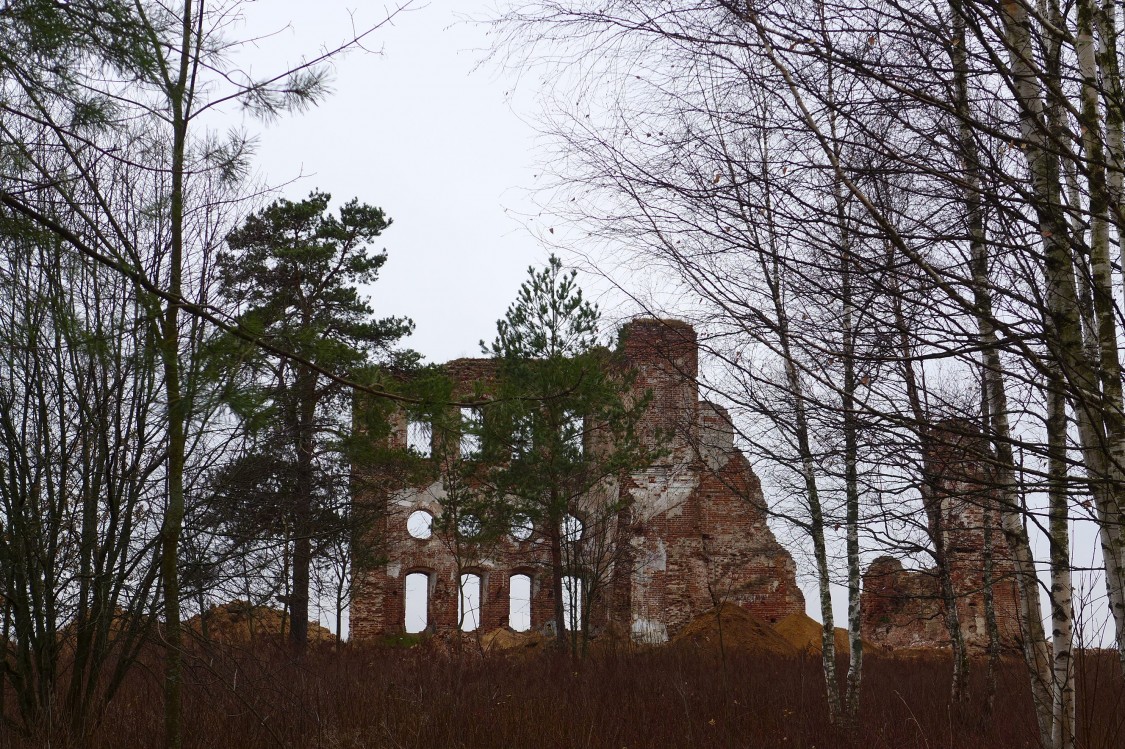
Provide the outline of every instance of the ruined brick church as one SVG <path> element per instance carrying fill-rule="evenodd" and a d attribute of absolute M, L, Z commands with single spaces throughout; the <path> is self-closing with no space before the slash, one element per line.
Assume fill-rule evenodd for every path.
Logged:
<path fill-rule="evenodd" d="M 769 527 L 761 485 L 746 457 L 735 447 L 732 423 L 724 408 L 700 399 L 698 385 L 698 342 L 692 326 L 676 320 L 640 319 L 622 327 L 618 351 L 636 375 L 634 388 L 653 397 L 637 431 L 649 441 L 657 434 L 673 436 L 661 444 L 663 458 L 611 486 L 606 497 L 589 501 L 612 501 L 618 509 L 610 527 L 601 529 L 616 549 L 604 583 L 589 601 L 588 621 L 594 633 L 610 628 L 646 642 L 668 641 L 692 619 L 721 603 L 734 603 L 770 624 L 806 609 L 792 556 L 780 545 Z M 351 637 L 360 642 L 399 632 L 511 629 L 544 631 L 554 627 L 555 605 L 547 544 L 535 527 L 516 527 L 467 565 L 431 525 L 440 515 L 446 487 L 438 479 L 374 496 L 357 496 L 354 501 L 378 503 L 383 512 L 377 530 L 384 562 L 356 570 L 350 616 Z M 941 644 L 940 604 L 924 572 L 902 572 L 893 561 L 878 560 L 864 581 L 872 593 L 865 593 L 864 637 L 877 644 Z M 458 359 L 443 366 L 461 397 L 469 397 L 491 378 L 494 363 L 487 359 Z M 389 447 L 427 452 L 430 431 L 399 414 L 392 419 Z M 575 508 L 565 533 L 576 543 L 584 543 L 582 508 Z M 581 571 L 576 571 L 567 584 L 581 587 Z M 976 625 L 977 602 L 964 618 Z M 1001 605 L 1006 615 L 1010 607 L 1006 597 Z M 962 582 L 974 585 L 966 572 Z M 1004 637 L 1014 637 L 1007 624 Z M 972 642 L 981 642 L 974 628 Z"/>

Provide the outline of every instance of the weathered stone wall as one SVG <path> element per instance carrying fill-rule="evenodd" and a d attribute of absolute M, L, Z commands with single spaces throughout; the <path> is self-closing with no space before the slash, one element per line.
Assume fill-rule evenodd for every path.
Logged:
<path fill-rule="evenodd" d="M 804 599 L 796 583 L 794 562 L 768 528 L 760 484 L 744 455 L 735 449 L 730 421 L 722 408 L 699 401 L 696 383 L 698 348 L 694 329 L 680 321 L 638 320 L 622 329 L 620 351 L 636 375 L 635 394 L 651 393 L 651 401 L 639 431 L 648 444 L 666 446 L 662 458 L 608 491 L 625 506 L 604 528 L 590 530 L 617 542 L 604 590 L 590 615 L 595 629 L 611 624 L 641 640 L 662 641 L 673 635 L 688 621 L 721 601 L 732 601 L 770 622 L 804 609 Z M 382 496 L 357 497 L 357 501 L 386 502 L 388 511 L 376 534 L 387 541 L 387 564 L 357 571 L 351 613 L 351 634 L 359 641 L 402 630 L 404 621 L 404 580 L 410 572 L 424 572 L 430 577 L 429 624 L 436 631 L 457 626 L 458 588 L 456 557 L 439 533 L 422 542 L 406 533 L 406 516 L 420 508 L 439 516 L 443 487 L 435 482 Z M 541 533 L 522 543 L 505 536 L 486 555 L 460 570 L 483 576 L 481 627 L 488 629 L 507 624 L 511 575 L 528 574 L 533 580 L 532 628 L 548 627 L 555 617 L 548 548 Z M 486 385 L 493 372 L 489 360 L 456 360 L 445 367 L 466 393 Z M 406 423 L 401 417 L 392 430 L 391 446 L 405 447 Z"/>
<path fill-rule="evenodd" d="M 796 584 L 795 563 L 768 528 L 761 486 L 744 455 L 735 449 L 730 418 L 720 406 L 699 400 L 697 384 L 698 346 L 694 329 L 680 321 L 644 320 L 632 323 L 622 331 L 622 347 L 629 364 L 637 374 L 637 390 L 653 394 L 643 431 L 654 442 L 661 435 L 668 454 L 656 465 L 631 477 L 629 512 L 631 565 L 621 565 L 629 581 L 624 609 L 630 629 L 636 639 L 659 641 L 673 635 L 695 616 L 724 601 L 737 603 L 768 622 L 805 609 L 803 595 Z"/>
<path fill-rule="evenodd" d="M 906 570 L 896 558 L 884 556 L 872 562 L 863 577 L 861 633 L 865 639 L 887 649 L 918 647 L 945 648 L 951 645 L 944 614 L 945 610 L 936 569 Z M 959 565 L 954 568 L 953 580 L 962 635 L 971 654 L 986 652 L 988 644 L 982 572 L 980 568 Z M 994 606 L 1001 649 L 1014 650 L 1019 644 L 1018 593 L 1012 576 L 1001 572 L 993 587 Z"/>
<path fill-rule="evenodd" d="M 441 515 L 440 501 L 445 490 L 439 481 L 419 490 L 406 490 L 390 500 L 391 506 L 378 532 L 385 535 L 389 561 L 375 568 L 357 571 L 350 617 L 352 637 L 362 640 L 386 633 L 402 632 L 405 618 L 405 579 L 409 573 L 420 572 L 429 575 L 429 623 L 434 630 L 455 629 L 458 625 L 458 574 L 479 574 L 482 579 L 481 604 L 481 627 L 491 629 L 508 624 L 510 581 L 512 575 L 527 574 L 532 578 L 532 621 L 539 624 L 552 620 L 554 610 L 549 578 L 542 574 L 548 562 L 547 551 L 538 537 L 521 542 L 507 535 L 483 557 L 462 556 L 460 571 L 448 538 L 436 532 L 427 540 L 414 539 L 406 531 L 408 515 L 415 510 L 427 510 L 436 517 Z"/>
<path fill-rule="evenodd" d="M 627 324 L 620 333 L 620 347 L 626 362 L 635 374 L 635 390 L 638 394 L 651 393 L 651 403 L 639 427 L 640 436 L 649 446 L 662 445 L 667 452 L 658 465 L 673 465 L 692 462 L 695 457 L 698 415 L 700 408 L 697 383 L 698 371 L 698 342 L 694 329 L 685 322 L 674 320 L 641 319 Z"/>

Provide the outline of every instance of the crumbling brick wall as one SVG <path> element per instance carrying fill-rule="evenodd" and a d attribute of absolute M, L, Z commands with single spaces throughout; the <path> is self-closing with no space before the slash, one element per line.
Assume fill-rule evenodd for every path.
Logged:
<path fill-rule="evenodd" d="M 864 639 L 884 648 L 891 649 L 914 647 L 940 647 L 949 645 L 949 638 L 944 621 L 939 582 L 934 570 L 906 570 L 899 559 L 883 555 L 871 563 L 862 578 L 861 631 Z"/>
<path fill-rule="evenodd" d="M 1015 567 L 1002 532 L 987 471 L 987 447 L 973 425 L 958 419 L 937 424 L 928 435 L 928 448 L 925 456 L 926 478 L 932 487 L 930 506 L 926 508 L 931 539 L 942 538 L 963 637 L 970 654 L 986 651 L 989 641 L 985 603 L 985 568 L 986 530 L 991 538 L 993 601 L 1000 646 L 1004 649 L 1018 648 L 1020 634 L 1018 618 L 1018 593 L 1013 576 Z M 908 647 L 949 647 L 950 641 L 937 567 L 908 571 L 893 557 L 881 557 L 872 562 L 863 576 L 862 611 L 862 637 L 889 649 Z"/>
<path fill-rule="evenodd" d="M 795 563 L 768 528 L 760 484 L 748 461 L 735 447 L 730 419 L 720 407 L 700 401 L 697 387 L 698 345 L 693 328 L 680 321 L 645 319 L 624 326 L 619 347 L 627 366 L 635 372 L 634 397 L 650 392 L 652 398 L 638 431 L 650 446 L 664 446 L 662 458 L 610 489 L 623 506 L 606 532 L 614 535 L 618 549 L 603 593 L 590 617 L 596 629 L 611 625 L 640 639 L 660 642 L 672 636 L 693 617 L 724 601 L 732 601 L 770 622 L 804 610 L 804 598 L 796 583 Z M 387 562 L 357 571 L 350 617 L 352 636 L 360 641 L 403 630 L 404 580 L 411 571 L 429 575 L 429 625 L 436 631 L 457 627 L 458 587 L 456 559 L 438 533 L 428 540 L 413 539 L 406 531 L 406 517 L 419 508 L 440 515 L 441 481 L 380 495 L 357 497 L 356 501 L 385 503 L 387 511 L 375 533 L 385 541 Z M 546 545 L 535 538 L 521 543 L 508 535 L 464 571 L 482 575 L 481 627 L 487 630 L 507 624 L 511 575 L 524 573 L 532 577 L 531 627 L 549 627 L 555 612 Z M 451 362 L 445 369 L 465 394 L 486 386 L 493 373 L 491 361 L 470 359 Z M 405 448 L 406 422 L 400 415 L 392 429 L 391 446 Z"/>

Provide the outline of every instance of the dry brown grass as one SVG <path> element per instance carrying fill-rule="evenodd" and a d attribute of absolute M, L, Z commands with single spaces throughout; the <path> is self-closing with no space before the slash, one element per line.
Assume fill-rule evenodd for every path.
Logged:
<path fill-rule="evenodd" d="M 455 656 L 421 645 L 409 648 L 314 648 L 302 663 L 293 661 L 284 648 L 259 644 L 251 650 L 218 644 L 189 655 L 186 674 L 186 749 L 210 747 L 266 748 L 392 749 L 548 747 L 554 749 L 661 747 L 818 748 L 861 746 L 865 749 L 1013 749 L 1036 746 L 1035 731 L 1022 665 L 1008 661 L 1001 668 L 993 716 L 985 714 L 984 664 L 974 664 L 971 700 L 960 706 L 948 704 L 949 659 L 897 660 L 875 656 L 866 661 L 861 735 L 850 745 L 827 722 L 823 682 L 817 658 L 771 655 L 728 649 L 724 660 L 711 648 L 654 648 L 628 653 L 596 653 L 578 665 L 543 648 L 541 657 Z M 0 732 L 2 749 L 40 747 L 105 749 L 158 746 L 161 740 L 160 653 L 150 652 L 92 735 L 76 742 L 64 736 L 21 736 L 11 731 Z M 1110 749 L 1125 745 L 1125 692 L 1114 655 L 1099 652 L 1079 659 L 1079 730 L 1082 749 Z"/>

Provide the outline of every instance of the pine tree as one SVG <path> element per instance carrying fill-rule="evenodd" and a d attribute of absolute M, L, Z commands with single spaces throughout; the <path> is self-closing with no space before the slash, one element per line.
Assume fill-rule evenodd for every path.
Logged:
<path fill-rule="evenodd" d="M 327 212 L 330 195 L 314 191 L 305 201 L 280 200 L 247 218 L 244 224 L 227 237 L 228 250 L 218 257 L 222 294 L 239 307 L 241 324 L 277 348 L 292 353 L 302 361 L 267 358 L 248 348 L 247 378 L 232 402 L 254 432 L 256 448 L 240 462 L 242 476 L 256 476 L 253 486 L 276 494 L 268 497 L 251 487 L 242 498 L 245 503 L 276 507 L 292 548 L 292 576 L 288 601 L 292 622 L 289 640 L 298 654 L 306 648 L 309 613 L 309 581 L 315 541 L 339 529 L 347 482 L 339 437 L 347 433 L 351 392 L 326 375 L 353 373 L 375 363 L 398 363 L 412 356 L 394 348 L 412 329 L 411 320 L 395 317 L 377 319 L 356 287 L 374 282 L 386 258 L 385 252 L 370 254 L 367 247 L 391 224 L 381 209 L 351 201 L 341 207 L 338 217 Z M 272 480 L 262 480 L 262 471 L 275 475 Z"/>
<path fill-rule="evenodd" d="M 588 635 L 590 604 L 596 597 L 612 562 L 613 522 L 621 507 L 612 481 L 655 457 L 637 436 L 636 426 L 649 402 L 633 392 L 631 374 L 609 349 L 598 344 L 599 308 L 584 299 L 574 271 L 564 273 L 560 259 L 553 256 L 542 270 L 531 269 L 515 300 L 497 326 L 497 336 L 490 346 L 481 345 L 498 362 L 496 400 L 484 411 L 482 458 L 491 467 L 491 485 L 497 497 L 506 500 L 512 523 L 536 529 L 550 545 L 556 633 L 561 648 L 566 645 L 569 630 L 571 652 L 578 653 L 579 637 Z"/>

